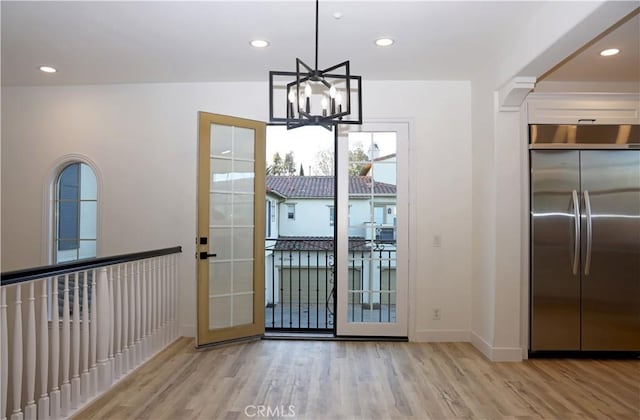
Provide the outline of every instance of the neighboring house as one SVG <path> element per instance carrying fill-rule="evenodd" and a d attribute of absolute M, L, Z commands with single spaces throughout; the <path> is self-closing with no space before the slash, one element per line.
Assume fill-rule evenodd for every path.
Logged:
<path fill-rule="evenodd" d="M 333 281 L 333 234 L 335 221 L 334 196 L 334 176 L 266 176 L 267 199 L 266 204 L 267 225 L 266 262 L 266 305 L 282 303 L 301 303 L 325 302 Z M 366 176 L 351 176 L 349 180 L 349 288 L 354 291 L 351 299 L 355 303 L 380 302 L 380 294 L 369 295 L 363 290 L 395 289 L 395 234 L 396 188 L 394 184 L 378 181 Z M 392 180 L 387 174 L 386 179 Z"/>
<path fill-rule="evenodd" d="M 334 201 L 334 178 L 330 176 L 266 176 L 268 196 L 267 214 L 276 201 L 275 197 L 281 197 L 277 204 L 277 236 L 272 231 L 269 237 L 290 236 L 302 237 L 307 236 L 332 238 L 335 220 Z M 395 184 L 377 181 L 369 176 L 351 176 L 349 180 L 349 236 L 371 239 L 365 229 L 373 223 L 379 227 L 388 227 L 393 228 L 395 224 L 396 190 Z"/>
<path fill-rule="evenodd" d="M 278 211 L 279 203 L 287 198 L 274 191 L 269 188 L 268 184 L 266 188 L 265 209 L 265 237 L 267 240 L 278 237 Z"/>

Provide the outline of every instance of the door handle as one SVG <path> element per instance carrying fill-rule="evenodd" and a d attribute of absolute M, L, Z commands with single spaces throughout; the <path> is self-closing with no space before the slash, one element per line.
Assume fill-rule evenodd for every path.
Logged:
<path fill-rule="evenodd" d="M 573 190 L 572 195 L 574 211 L 574 251 L 573 264 L 572 271 L 574 275 L 578 274 L 579 263 L 580 247 L 580 217 L 578 195 L 577 190 Z"/>
<path fill-rule="evenodd" d="M 199 259 L 204 260 L 209 258 L 210 257 L 216 257 L 217 255 L 216 253 L 212 254 L 205 252 L 200 252 L 200 254 Z"/>
<path fill-rule="evenodd" d="M 584 193 L 586 216 L 586 223 L 587 221 L 586 230 L 587 239 L 586 250 L 585 266 L 584 273 L 587 277 L 590 273 L 590 269 L 592 253 L 592 216 L 591 209 L 590 196 L 588 190 L 585 190 Z"/>

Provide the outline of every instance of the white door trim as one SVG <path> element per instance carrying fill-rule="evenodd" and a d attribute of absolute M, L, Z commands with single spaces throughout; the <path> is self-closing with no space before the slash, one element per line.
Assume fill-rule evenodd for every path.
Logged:
<path fill-rule="evenodd" d="M 378 121 L 365 123 L 361 126 L 356 126 L 349 131 L 370 132 L 397 132 L 396 148 L 397 192 L 396 206 L 398 215 L 403 216 L 397 218 L 396 267 L 396 282 L 397 286 L 396 307 L 396 323 L 348 323 L 348 285 L 346 280 L 348 275 L 348 206 L 342 203 L 348 203 L 348 143 L 345 135 L 338 139 L 338 167 L 343 169 L 338 171 L 338 211 L 336 216 L 338 232 L 338 254 L 336 259 L 337 295 L 336 332 L 338 336 L 388 336 L 407 337 L 409 333 L 409 310 L 408 291 L 410 286 L 409 281 L 409 244 L 410 240 L 409 229 L 410 217 L 409 162 L 409 121 Z"/>

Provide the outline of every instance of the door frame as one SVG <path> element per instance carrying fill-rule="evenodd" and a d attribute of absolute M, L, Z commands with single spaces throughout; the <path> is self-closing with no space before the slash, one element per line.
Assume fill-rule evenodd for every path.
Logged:
<path fill-rule="evenodd" d="M 410 163 L 411 121 L 403 120 L 372 120 L 361 125 L 349 127 L 347 132 L 397 132 L 396 145 L 397 196 L 403 196 L 403 201 L 396 198 L 397 214 L 404 217 L 398 219 L 398 232 L 403 232 L 396 244 L 396 288 L 401 277 L 407 278 L 403 286 L 396 293 L 396 323 L 351 323 L 347 322 L 348 286 L 348 185 L 349 181 L 347 168 L 348 162 L 348 142 L 344 139 L 338 139 L 336 154 L 337 203 L 336 222 L 336 275 L 335 318 L 334 323 L 336 336 L 408 337 L 413 327 L 411 320 L 412 307 L 409 297 L 409 292 L 412 288 L 410 258 L 412 236 L 409 228 L 412 222 L 411 211 Z"/>
<path fill-rule="evenodd" d="M 265 297 L 264 266 L 265 222 L 265 152 L 266 123 L 237 117 L 209 113 L 200 111 L 198 115 L 198 155 L 197 178 L 196 256 L 197 262 L 197 314 L 196 347 L 208 346 L 224 342 L 245 339 L 263 335 L 265 327 L 264 322 L 265 313 L 264 308 Z M 254 294 L 253 309 L 253 323 L 239 326 L 209 331 L 209 259 L 199 259 L 200 252 L 209 252 L 209 244 L 201 245 L 200 238 L 209 238 L 210 158 L 211 124 L 215 124 L 248 128 L 255 130 L 254 148 L 254 235 L 253 290 Z"/>

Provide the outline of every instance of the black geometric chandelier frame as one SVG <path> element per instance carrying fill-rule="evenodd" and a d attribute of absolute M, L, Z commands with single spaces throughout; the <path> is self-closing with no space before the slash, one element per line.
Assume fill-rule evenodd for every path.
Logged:
<path fill-rule="evenodd" d="M 338 124 L 362 124 L 362 76 L 351 75 L 349 60 L 322 70 L 318 70 L 318 0 L 316 0 L 316 23 L 315 68 L 312 68 L 296 57 L 296 72 L 278 71 L 269 71 L 269 112 L 270 122 L 274 124 L 285 125 L 290 129 L 308 125 L 318 125 L 330 130 Z"/>

